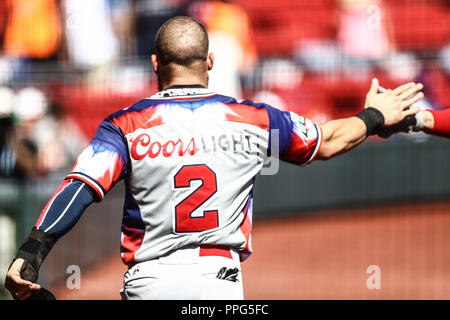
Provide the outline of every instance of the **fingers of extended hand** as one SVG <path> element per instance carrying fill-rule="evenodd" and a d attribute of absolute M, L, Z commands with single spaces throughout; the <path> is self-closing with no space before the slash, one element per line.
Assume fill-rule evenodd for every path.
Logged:
<path fill-rule="evenodd" d="M 421 92 L 418 93 L 412 97 L 406 100 L 402 101 L 402 105 L 403 109 L 409 108 L 412 105 L 420 100 L 424 97 L 424 94 Z"/>
<path fill-rule="evenodd" d="M 420 108 L 413 108 L 409 109 L 405 109 L 407 110 L 403 111 L 403 114 L 402 114 L 404 117 L 405 118 L 409 116 L 413 115 L 420 111 Z"/>
<path fill-rule="evenodd" d="M 414 82 L 410 82 L 405 84 L 404 84 L 398 87 L 393 90 L 392 89 L 392 94 L 396 95 L 400 95 L 401 94 L 412 87 L 414 87 L 415 83 Z"/>
<path fill-rule="evenodd" d="M 400 94 L 399 97 L 403 100 L 404 100 L 413 95 L 419 91 L 423 89 L 423 85 L 420 83 L 412 87 L 411 87 Z"/>

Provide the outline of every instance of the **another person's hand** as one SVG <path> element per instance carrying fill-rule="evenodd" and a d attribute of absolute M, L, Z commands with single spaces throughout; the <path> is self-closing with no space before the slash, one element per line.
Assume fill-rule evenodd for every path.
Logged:
<path fill-rule="evenodd" d="M 418 84 L 411 82 L 400 86 L 392 90 L 388 90 L 382 93 L 378 93 L 378 88 L 379 84 L 377 79 L 373 79 L 370 90 L 367 94 L 365 102 L 365 108 L 371 107 L 379 110 L 384 115 L 384 126 L 391 126 L 397 124 L 407 117 L 415 114 L 421 109 L 415 108 L 410 109 L 409 107 L 424 97 L 423 93 L 421 92 L 423 85 L 419 83 Z"/>
<path fill-rule="evenodd" d="M 405 133 L 416 132 L 422 131 L 427 133 L 431 133 L 434 128 L 434 118 L 432 113 L 428 110 L 422 110 L 413 116 L 406 117 L 404 120 L 393 126 L 383 128 L 378 132 L 378 136 L 382 138 L 388 138 L 392 135 L 401 132 Z"/>
<path fill-rule="evenodd" d="M 10 292 L 12 296 L 15 300 L 23 300 L 27 299 L 32 295 L 32 291 L 41 289 L 41 285 L 22 279 L 20 274 L 21 270 L 24 260 L 19 258 L 14 261 L 7 273 L 5 281 L 5 286 Z"/>
<path fill-rule="evenodd" d="M 412 131 L 418 131 L 420 130 L 416 129 L 417 122 L 417 118 L 416 118 L 420 113 L 419 111 L 417 114 L 410 116 L 407 117 L 400 122 L 392 126 L 382 128 L 378 131 L 377 135 L 382 138 L 386 139 L 390 137 L 392 135 L 401 132 L 405 133 L 409 133 Z"/>

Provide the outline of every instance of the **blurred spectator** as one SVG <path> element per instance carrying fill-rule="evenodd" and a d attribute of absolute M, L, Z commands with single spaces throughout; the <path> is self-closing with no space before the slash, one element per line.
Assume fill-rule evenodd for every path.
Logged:
<path fill-rule="evenodd" d="M 28 87 L 20 90 L 16 93 L 14 114 L 17 119 L 16 134 L 15 141 L 17 165 L 26 177 L 37 178 L 42 178 L 55 171 L 72 165 L 76 157 L 87 144 L 84 136 L 80 134 L 78 129 L 71 120 L 63 116 L 58 106 L 49 104 L 47 98 L 41 90 L 32 87 Z"/>
<path fill-rule="evenodd" d="M 245 10 L 233 1 L 222 1 L 212 0 L 210 1 L 195 1 L 189 10 L 189 13 L 203 23 L 208 30 L 210 45 L 210 51 L 213 52 L 215 57 L 213 69 L 209 73 L 209 87 L 214 91 L 223 94 L 233 96 L 238 98 L 242 98 L 240 78 L 243 74 L 250 72 L 257 63 L 257 54 L 249 18 Z"/>
<path fill-rule="evenodd" d="M 44 116 L 47 109 L 47 102 L 45 96 L 40 90 L 31 87 L 19 90 L 16 95 L 14 106 L 14 117 L 16 118 L 17 122 L 15 130 L 15 148 L 17 169 L 22 178 L 34 177 L 43 175 L 38 164 L 38 146 L 35 139 L 37 138 L 35 130 L 36 125 Z"/>
<path fill-rule="evenodd" d="M 335 14 L 335 37 L 331 39 L 301 39 L 297 46 L 294 56 L 300 60 L 305 67 L 315 72 L 326 74 L 327 76 L 335 74 L 342 70 L 347 75 L 353 77 L 366 77 L 372 70 L 373 65 L 376 61 L 388 56 L 388 55 L 394 48 L 389 29 L 389 20 L 386 14 L 381 0 L 337 0 L 338 5 Z"/>
<path fill-rule="evenodd" d="M 406 52 L 398 52 L 396 46 L 390 19 L 389 8 L 383 0 L 338 0 L 339 8 L 336 14 L 336 39 L 311 39 L 307 41 L 302 41 L 298 46 L 294 55 L 308 69 L 328 76 L 332 76 L 340 71 L 346 76 L 358 80 L 369 77 L 373 74 L 375 68 L 379 68 L 385 72 L 393 79 L 397 81 L 407 81 L 416 78 L 420 72 L 421 66 L 414 54 Z"/>
<path fill-rule="evenodd" d="M 131 57 L 135 57 L 137 54 L 137 41 L 135 32 L 136 28 L 135 24 L 134 7 L 132 0 L 109 0 L 111 8 L 112 22 L 112 26 L 113 30 L 117 37 L 119 44 L 120 56 L 128 58 Z"/>
<path fill-rule="evenodd" d="M 338 38 L 340 46 L 345 54 L 353 59 L 372 60 L 379 60 L 388 55 L 395 47 L 393 39 L 390 30 L 390 21 L 382 0 L 339 0 L 340 8 L 338 22 Z"/>
<path fill-rule="evenodd" d="M 155 53 L 155 44 L 154 42 L 157 31 L 162 24 L 167 20 L 173 17 L 181 15 L 185 15 L 186 9 L 188 2 L 187 0 L 132 0 L 133 4 L 133 8 L 135 15 L 135 23 L 137 42 L 137 54 L 142 57 L 147 57 L 154 53 Z"/>
<path fill-rule="evenodd" d="M 339 6 L 337 24 L 337 37 L 339 48 L 342 54 L 340 63 L 345 74 L 354 78 L 369 77 L 373 70 L 374 65 L 379 61 L 387 57 L 391 52 L 395 51 L 395 46 L 391 34 L 389 17 L 387 13 L 387 7 L 384 6 L 382 0 L 339 0 Z"/>
<path fill-rule="evenodd" d="M 0 87 L 0 177 L 12 176 L 15 168 L 15 157 L 13 149 L 13 118 L 12 120 L 13 107 L 14 93 L 12 89 L 5 87 Z"/>
<path fill-rule="evenodd" d="M 110 5 L 108 0 L 63 0 L 62 7 L 65 25 L 65 33 L 69 60 L 77 67 L 81 69 L 87 70 L 110 63 L 113 59 L 118 57 L 118 46 L 117 39 L 113 31 L 111 17 Z"/>
<path fill-rule="evenodd" d="M 299 61 L 302 66 L 306 69 L 328 77 L 336 75 L 339 70 L 342 58 L 342 54 L 335 39 L 309 39 L 300 41 L 297 45 L 294 52 L 294 58 Z"/>
<path fill-rule="evenodd" d="M 349 75 L 353 76 L 356 74 L 367 76 L 372 72 L 373 67 L 378 66 L 389 74 L 391 78 L 400 81 L 405 81 L 413 79 L 417 76 L 420 70 L 420 65 L 414 55 L 410 53 L 402 52 L 397 51 L 389 13 L 389 8 L 383 0 L 339 0 L 340 5 L 338 27 L 338 39 L 340 47 L 343 53 L 343 67 L 345 72 Z M 356 67 L 358 72 L 354 73 Z"/>
<path fill-rule="evenodd" d="M 256 101 L 263 101 L 268 104 L 281 110 L 289 110 L 296 105 L 288 105 L 287 103 L 282 97 L 284 93 L 296 90 L 302 81 L 303 73 L 302 69 L 297 65 L 288 59 L 267 59 L 262 62 L 258 71 L 260 71 L 260 89 L 255 94 L 253 98 Z"/>
<path fill-rule="evenodd" d="M 80 152 L 87 146 L 88 142 L 86 137 L 80 131 L 73 120 L 65 115 L 63 109 L 58 105 L 53 103 L 49 103 L 47 113 L 37 122 L 33 131 L 35 135 L 35 142 L 38 148 L 38 170 L 44 174 L 48 174 L 62 169 L 66 169 L 70 166 L 72 166 Z"/>
<path fill-rule="evenodd" d="M 58 9 L 57 0 L 3 0 L 6 4 L 8 12 L 8 17 L 5 31 L 3 47 L 5 54 L 15 57 L 38 59 L 45 59 L 55 56 L 59 48 L 61 36 L 61 28 L 60 17 Z"/>

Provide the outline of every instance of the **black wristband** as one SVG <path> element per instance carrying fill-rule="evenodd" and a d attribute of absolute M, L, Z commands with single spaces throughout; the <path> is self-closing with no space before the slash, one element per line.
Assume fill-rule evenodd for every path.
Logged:
<path fill-rule="evenodd" d="M 19 249 L 15 259 L 20 258 L 24 259 L 26 262 L 22 267 L 21 274 L 24 279 L 34 282 L 37 280 L 39 268 L 57 240 L 55 233 L 46 232 L 38 230 L 34 227 Z"/>
<path fill-rule="evenodd" d="M 373 135 L 377 133 L 380 128 L 384 125 L 384 120 L 385 120 L 383 115 L 378 109 L 371 107 L 369 107 L 364 110 L 355 116 L 361 119 L 365 124 L 367 129 L 366 132 L 366 136 Z"/>

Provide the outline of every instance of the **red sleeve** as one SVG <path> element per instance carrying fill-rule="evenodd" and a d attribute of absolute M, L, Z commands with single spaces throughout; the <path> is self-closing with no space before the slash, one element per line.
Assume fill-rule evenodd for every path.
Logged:
<path fill-rule="evenodd" d="M 438 110 L 427 110 L 433 115 L 434 121 L 434 126 L 432 131 L 430 132 L 431 134 L 443 137 L 450 138 L 450 107 L 449 109 L 436 111 Z"/>

